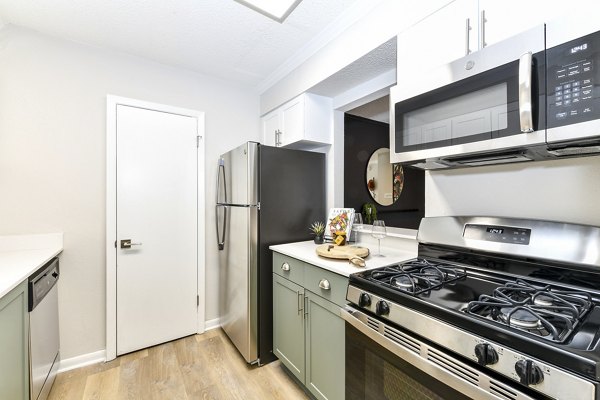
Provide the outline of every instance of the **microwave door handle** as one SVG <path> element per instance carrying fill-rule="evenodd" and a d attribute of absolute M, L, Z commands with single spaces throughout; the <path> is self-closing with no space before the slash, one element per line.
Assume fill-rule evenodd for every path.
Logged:
<path fill-rule="evenodd" d="M 519 74 L 518 78 L 519 82 L 518 94 L 519 98 L 519 106 L 520 126 L 521 132 L 526 133 L 533 132 L 532 94 L 532 62 L 533 58 L 531 52 L 527 52 L 520 57 L 519 64 Z"/>

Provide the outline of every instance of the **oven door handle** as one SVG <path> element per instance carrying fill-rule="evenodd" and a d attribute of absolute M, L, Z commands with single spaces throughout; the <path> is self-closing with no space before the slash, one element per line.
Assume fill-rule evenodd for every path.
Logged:
<path fill-rule="evenodd" d="M 349 306 L 340 309 L 340 316 L 348 323 L 368 338 L 411 365 L 450 387 L 472 398 L 493 400 L 498 398 L 484 388 L 493 386 L 502 388 L 510 393 L 515 393 L 518 400 L 535 400 L 517 389 L 513 386 L 510 387 L 480 371 L 458 360 L 446 353 L 433 348 L 410 335 L 389 327 L 384 323 Z M 459 377 L 459 375 L 479 377 L 473 383 Z M 389 337 L 397 337 L 398 343 L 384 336 L 386 329 L 390 331 Z M 433 362 L 440 359 L 444 362 Z M 483 383 L 483 387 L 477 386 Z M 462 373 L 457 375 L 457 371 Z"/>
<path fill-rule="evenodd" d="M 518 77 L 519 85 L 518 90 L 520 126 L 521 132 L 526 133 L 533 132 L 534 129 L 533 124 L 532 90 L 533 57 L 531 52 L 527 52 L 520 57 L 519 64 L 519 73 Z"/>

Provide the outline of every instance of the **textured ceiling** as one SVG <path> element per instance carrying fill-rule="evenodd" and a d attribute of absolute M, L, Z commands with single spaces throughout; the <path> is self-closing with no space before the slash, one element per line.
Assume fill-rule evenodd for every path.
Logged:
<path fill-rule="evenodd" d="M 3 22 L 32 29 L 53 36 L 128 53 L 163 63 L 182 67 L 251 86 L 256 86 L 264 80 L 289 58 L 306 45 L 354 3 L 359 0 L 303 0 L 282 25 L 232 0 L 0 0 L 0 28 Z"/>
<path fill-rule="evenodd" d="M 392 70 L 396 70 L 397 54 L 397 43 L 396 38 L 392 38 L 367 54 L 310 89 L 311 93 L 319 94 L 324 96 L 335 97 L 363 83 Z"/>

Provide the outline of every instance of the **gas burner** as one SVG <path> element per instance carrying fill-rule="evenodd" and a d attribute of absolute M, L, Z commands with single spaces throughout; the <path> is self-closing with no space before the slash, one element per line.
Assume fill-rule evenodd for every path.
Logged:
<path fill-rule="evenodd" d="M 398 287 L 403 289 L 407 289 L 411 288 L 415 285 L 415 281 L 408 275 L 399 275 L 392 278 L 392 284 Z"/>
<path fill-rule="evenodd" d="M 592 297 L 586 292 L 571 292 L 556 290 L 548 286 L 534 286 L 520 279 L 513 282 L 509 282 L 495 289 L 492 296 L 482 294 L 477 301 L 471 301 L 468 305 L 466 311 L 467 313 L 495 321 L 514 328 L 519 329 L 555 342 L 564 342 L 583 318 L 592 305 Z"/>
<path fill-rule="evenodd" d="M 441 288 L 444 285 L 459 279 L 466 277 L 466 269 L 447 263 L 422 259 L 414 259 L 398 265 L 382 268 L 372 272 L 368 279 L 375 282 L 380 283 L 394 290 L 415 295 Z"/>
<path fill-rule="evenodd" d="M 538 329 L 541 325 L 540 318 L 535 315 L 532 311 L 522 308 L 504 307 L 500 309 L 500 317 L 504 322 L 510 326 L 526 329 Z"/>
<path fill-rule="evenodd" d="M 554 297 L 548 295 L 543 293 L 542 293 L 533 298 L 533 304 L 538 306 L 545 307 L 552 307 L 554 304 Z"/>

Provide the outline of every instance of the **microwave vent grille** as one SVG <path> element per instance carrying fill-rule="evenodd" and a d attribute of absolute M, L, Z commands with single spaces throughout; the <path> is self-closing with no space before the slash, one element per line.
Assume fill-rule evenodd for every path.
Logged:
<path fill-rule="evenodd" d="M 562 157 L 584 155 L 600 153 L 600 145 L 595 145 L 593 146 L 582 146 L 564 147 L 564 148 L 548 150 L 549 153 L 558 157 Z"/>

